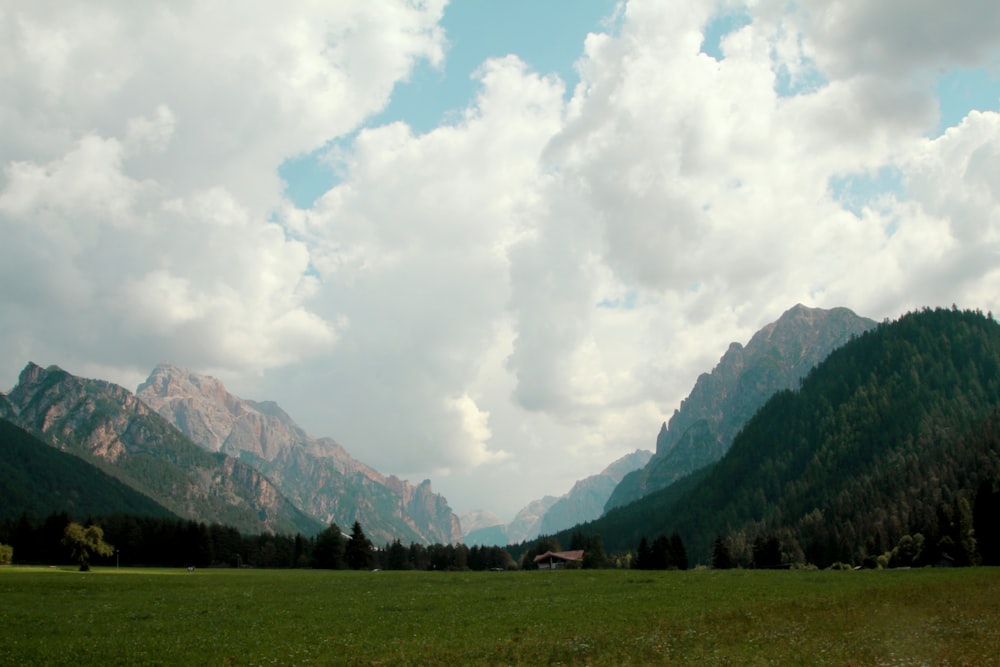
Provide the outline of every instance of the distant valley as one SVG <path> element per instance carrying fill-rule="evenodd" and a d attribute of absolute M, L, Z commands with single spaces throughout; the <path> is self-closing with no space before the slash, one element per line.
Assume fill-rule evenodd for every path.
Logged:
<path fill-rule="evenodd" d="M 979 311 L 925 310 L 878 324 L 844 309 L 820 310 L 797 305 L 755 334 L 745 346 L 734 343 L 658 431 L 655 452 L 637 450 L 578 483 L 562 497 L 546 496 L 525 506 L 509 524 L 486 511 L 464 514 L 461 521 L 427 479 L 417 485 L 377 471 L 355 459 L 335 439 L 308 436 L 278 405 L 233 396 L 218 380 L 167 364 L 157 366 L 135 394 L 109 382 L 79 378 L 53 366 L 26 365 L 10 394 L 0 394 L 0 519 L 67 511 L 75 516 L 136 515 L 221 524 L 248 534 L 315 535 L 334 522 L 344 530 L 357 521 L 376 545 L 424 545 L 507 546 L 516 561 L 539 545 L 595 544 L 590 536 L 598 536 L 609 553 L 632 555 L 643 538 L 665 538 L 686 546 L 692 562 L 747 567 L 845 563 L 887 565 L 1000 562 L 996 520 L 1000 508 L 1000 325 Z M 450 547 L 431 558 L 407 548 L 424 562 L 461 563 L 472 555 Z M 474 551 L 481 564 L 486 551 Z"/>

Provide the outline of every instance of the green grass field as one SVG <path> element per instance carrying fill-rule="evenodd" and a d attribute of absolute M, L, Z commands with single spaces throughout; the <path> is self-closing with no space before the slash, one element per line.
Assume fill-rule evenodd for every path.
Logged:
<path fill-rule="evenodd" d="M 1000 570 L 991 568 L 846 572 L 691 571 L 687 572 L 592 571 L 472 573 L 196 570 L 97 569 L 87 574 L 68 569 L 0 567 L 0 665 L 425 665 L 658 665 L 987 665 L 1000 663 Z"/>

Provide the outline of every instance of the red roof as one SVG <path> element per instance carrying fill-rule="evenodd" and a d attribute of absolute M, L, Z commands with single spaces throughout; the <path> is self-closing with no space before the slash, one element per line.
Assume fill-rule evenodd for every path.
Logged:
<path fill-rule="evenodd" d="M 570 551 L 555 552 L 548 551 L 535 557 L 533 561 L 537 563 L 551 559 L 563 561 L 582 561 L 584 554 L 584 550 L 574 550 Z"/>

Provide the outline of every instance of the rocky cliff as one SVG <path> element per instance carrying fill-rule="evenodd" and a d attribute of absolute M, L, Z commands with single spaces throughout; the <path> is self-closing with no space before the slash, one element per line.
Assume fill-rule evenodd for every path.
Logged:
<path fill-rule="evenodd" d="M 53 366 L 46 369 L 30 362 L 20 375 L 18 383 L 6 398 L 5 410 L 12 422 L 38 435 L 52 446 L 81 458 L 151 498 L 178 516 L 205 522 L 225 523 L 248 533 L 275 532 L 312 534 L 322 526 L 300 511 L 262 474 L 246 464 L 224 455 L 205 452 L 125 389 L 109 382 L 79 378 Z"/>
<path fill-rule="evenodd" d="M 776 391 L 796 388 L 803 377 L 835 349 L 876 325 L 874 321 L 857 315 L 847 308 L 815 309 L 799 304 L 788 310 L 777 320 L 758 331 L 745 346 L 733 342 L 711 373 L 701 374 L 689 395 L 659 431 L 655 456 L 643 468 L 626 476 L 616 488 L 607 502 L 606 509 L 621 506 L 669 485 L 684 476 L 722 457 L 743 425 Z"/>
<path fill-rule="evenodd" d="M 225 453 L 251 465 L 274 481 L 277 487 L 302 510 L 325 524 L 336 523 L 346 531 L 356 520 L 361 523 L 368 537 L 378 545 L 392 541 L 451 544 L 462 540 L 460 523 L 443 497 L 433 492 L 429 480 L 416 485 L 392 476 L 387 476 L 356 460 L 333 439 L 309 437 L 276 403 L 250 401 L 230 394 L 218 380 L 167 364 L 160 364 L 137 390 L 140 399 L 206 450 Z"/>

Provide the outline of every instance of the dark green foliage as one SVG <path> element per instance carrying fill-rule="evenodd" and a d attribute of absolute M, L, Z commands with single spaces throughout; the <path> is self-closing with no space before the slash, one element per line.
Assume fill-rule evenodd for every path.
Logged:
<path fill-rule="evenodd" d="M 636 557 L 633 563 L 634 568 L 645 570 L 653 569 L 653 561 L 652 550 L 649 544 L 647 537 L 643 536 L 640 540 L 637 550 Z"/>
<path fill-rule="evenodd" d="M 14 518 L 24 513 L 42 516 L 58 511 L 66 511 L 78 520 L 90 515 L 119 513 L 159 517 L 174 517 L 171 512 L 145 495 L 131 488 L 82 459 L 55 449 L 9 421 L 0 418 L 0 518 Z"/>
<path fill-rule="evenodd" d="M 346 566 L 345 555 L 345 540 L 341 530 L 334 522 L 316 537 L 312 561 L 313 567 L 324 569 L 342 569 Z"/>
<path fill-rule="evenodd" d="M 598 569 L 610 567 L 611 563 L 605 551 L 600 535 L 594 535 L 588 539 L 584 547 L 584 554 L 582 564 L 583 569 Z"/>
<path fill-rule="evenodd" d="M 496 546 L 486 547 L 474 546 L 469 550 L 468 559 L 468 566 L 470 570 L 478 571 L 489 570 L 512 570 L 517 568 L 516 564 L 509 553 L 503 548 Z"/>
<path fill-rule="evenodd" d="M 645 536 L 640 539 L 634 564 L 635 569 L 652 570 L 685 570 L 689 567 L 686 549 L 678 533 L 675 531 L 671 536 L 661 535 L 654 539 L 651 545 Z"/>
<path fill-rule="evenodd" d="M 114 552 L 114 547 L 104 541 L 104 535 L 103 530 L 100 526 L 92 524 L 85 527 L 72 521 L 64 530 L 63 544 L 69 548 L 73 560 L 79 564 L 80 571 L 88 571 L 90 567 L 90 560 L 92 556 L 111 556 Z"/>
<path fill-rule="evenodd" d="M 973 526 L 977 542 L 977 547 L 981 560 L 981 564 L 993 566 L 1000 565 L 1000 491 L 997 487 L 996 480 L 984 480 L 978 489 L 975 498 L 973 509 Z"/>
<path fill-rule="evenodd" d="M 716 536 L 713 546 L 712 557 L 712 567 L 715 569 L 731 569 L 733 566 L 732 556 L 726 543 L 721 536 Z"/>
<path fill-rule="evenodd" d="M 600 535 L 586 535 L 580 531 L 574 531 L 570 541 L 569 551 L 583 550 L 584 554 L 581 566 L 585 569 L 599 569 L 611 567 L 612 563 L 607 554 L 604 548 L 603 541 Z"/>
<path fill-rule="evenodd" d="M 753 567 L 756 569 L 777 569 L 783 567 L 781 548 L 780 542 L 776 536 L 772 535 L 766 536 L 758 535 L 753 544 Z"/>
<path fill-rule="evenodd" d="M 392 570 L 405 570 L 412 569 L 410 562 L 408 549 L 402 544 L 400 540 L 396 539 L 391 544 L 386 547 L 385 552 L 386 556 L 385 569 Z"/>
<path fill-rule="evenodd" d="M 355 521 L 352 528 L 351 536 L 345 548 L 345 558 L 347 566 L 351 569 L 357 570 L 362 569 L 370 569 L 374 561 L 374 557 L 372 545 L 366 536 L 359 521 Z"/>
<path fill-rule="evenodd" d="M 347 550 L 353 540 L 348 542 L 338 526 L 334 523 L 315 537 L 266 534 L 243 535 L 234 528 L 217 524 L 208 525 L 188 520 L 120 515 L 89 518 L 85 523 L 102 525 L 105 540 L 115 546 L 115 553 L 95 558 L 96 563 L 105 565 L 187 567 L 229 566 L 234 567 L 343 569 L 348 567 Z M 498 547 L 475 547 L 471 550 L 463 545 L 422 545 L 412 542 L 408 548 L 396 540 L 383 551 L 375 553 L 369 541 L 367 557 L 354 555 L 361 568 L 379 567 L 384 569 L 457 570 L 517 569 L 508 551 Z M 63 564 L 72 562 L 71 553 L 63 540 L 66 528 L 72 522 L 68 515 L 60 512 L 39 521 L 27 515 L 0 522 L 0 544 L 9 544 L 14 550 L 15 562 L 21 564 Z M 367 541 L 358 523 L 355 530 Z"/>

